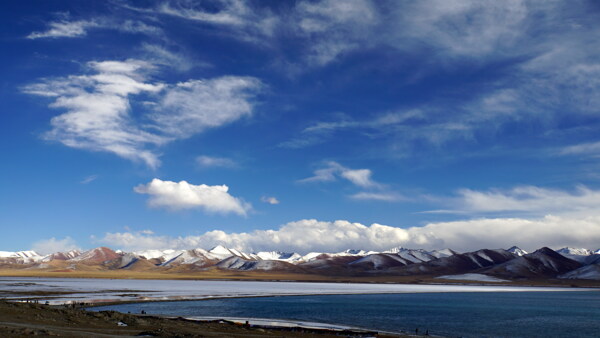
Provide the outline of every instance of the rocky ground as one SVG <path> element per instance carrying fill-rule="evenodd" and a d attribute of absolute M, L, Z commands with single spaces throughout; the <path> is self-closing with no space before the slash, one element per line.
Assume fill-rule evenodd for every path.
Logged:
<path fill-rule="evenodd" d="M 330 332 L 295 332 L 286 330 L 268 329 L 252 327 L 226 322 L 202 322 L 192 321 L 181 318 L 164 318 L 153 316 L 142 316 L 111 311 L 94 312 L 68 307 L 54 307 L 42 304 L 28 303 L 16 303 L 0 301 L 0 337 L 45 336 L 82 337 L 115 337 L 138 336 L 179 337 L 341 337 Z M 361 336 L 349 332 L 340 336 Z M 384 338 L 386 335 L 377 335 Z"/>

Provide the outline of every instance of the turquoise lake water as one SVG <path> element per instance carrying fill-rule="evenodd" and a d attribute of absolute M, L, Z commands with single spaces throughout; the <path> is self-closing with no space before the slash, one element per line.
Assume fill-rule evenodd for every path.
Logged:
<path fill-rule="evenodd" d="M 110 309 L 122 312 L 138 313 L 143 310 L 150 314 L 158 314 L 184 316 L 210 316 L 288 319 L 346 325 L 386 331 L 414 333 L 417 327 L 422 335 L 428 329 L 430 334 L 454 337 L 600 337 L 600 292 L 497 292 L 485 293 L 431 293 L 364 295 L 297 296 L 221 299 L 210 300 L 128 304 L 92 308 L 98 311 Z"/>

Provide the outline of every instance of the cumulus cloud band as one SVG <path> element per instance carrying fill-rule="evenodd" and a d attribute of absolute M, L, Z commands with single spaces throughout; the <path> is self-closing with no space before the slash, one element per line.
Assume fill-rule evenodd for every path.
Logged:
<path fill-rule="evenodd" d="M 209 248 L 219 244 L 245 251 L 268 251 L 275 250 L 294 251 L 299 253 L 340 251 L 348 249 L 383 250 L 398 246 L 413 248 L 438 249 L 447 247 L 460 251 L 469 251 L 484 248 L 505 248 L 514 245 L 530 250 L 544 246 L 557 247 L 571 246 L 596 248 L 600 242 L 600 217 L 571 219 L 555 216 L 548 216 L 533 220 L 510 218 L 481 219 L 449 222 L 433 223 L 421 227 L 401 228 L 376 223 L 368 226 L 343 220 L 330 222 L 308 219 L 287 223 L 277 229 L 263 230 L 255 230 L 251 232 L 229 233 L 219 230 L 210 231 L 198 236 L 175 237 L 154 235 L 140 232 L 108 233 L 99 241 L 105 244 L 130 250 L 151 249 L 170 249 Z"/>

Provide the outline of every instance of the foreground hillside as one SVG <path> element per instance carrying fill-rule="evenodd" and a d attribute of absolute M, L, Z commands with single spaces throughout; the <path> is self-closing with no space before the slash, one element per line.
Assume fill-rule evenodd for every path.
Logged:
<path fill-rule="evenodd" d="M 157 336 L 162 337 L 306 337 L 313 337 L 318 333 L 318 337 L 342 337 L 346 336 L 359 337 L 364 335 L 356 332 L 345 334 L 337 332 L 329 334 L 325 332 L 297 332 L 283 329 L 266 329 L 258 327 L 248 327 L 228 322 L 201 322 L 186 320 L 182 318 L 170 319 L 151 316 L 139 316 L 111 311 L 107 312 L 92 312 L 70 308 L 58 308 L 37 304 L 0 302 L 0 337 L 42 336 L 89 337 Z M 387 335 L 377 335 L 382 338 Z M 395 334 L 393 337 L 402 337 Z"/>
<path fill-rule="evenodd" d="M 396 248 L 381 252 L 351 250 L 335 253 L 321 253 L 315 252 L 304 255 L 293 253 L 269 252 L 247 253 L 219 246 L 209 250 L 200 249 L 184 250 L 151 250 L 135 252 L 123 252 L 101 247 L 83 252 L 78 251 L 60 252 L 43 256 L 31 251 L 0 253 L 0 276 L 52 276 L 118 278 L 136 278 L 251 279 L 274 280 L 396 282 L 410 283 L 455 281 L 506 283 L 549 282 L 562 285 L 593 285 L 600 280 L 600 253 L 589 250 L 566 248 L 555 251 L 545 247 L 530 253 L 515 247 L 508 249 L 484 249 L 472 252 L 460 253 L 449 249 L 436 251 L 431 251 Z"/>

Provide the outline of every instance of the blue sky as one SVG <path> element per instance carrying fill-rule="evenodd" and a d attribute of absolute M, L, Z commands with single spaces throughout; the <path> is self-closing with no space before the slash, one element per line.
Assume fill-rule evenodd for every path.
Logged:
<path fill-rule="evenodd" d="M 251 1 L 222 0 L 153 2 L 79 1 L 2 3 L 1 19 L 0 144 L 0 223 L 2 230 L 1 249 L 50 251 L 103 245 L 124 249 L 209 247 L 221 244 L 245 250 L 339 250 L 350 248 L 377 250 L 400 246 L 431 249 L 449 247 L 460 250 L 519 245 L 530 250 L 544 245 L 600 247 L 599 169 L 600 143 L 600 6 L 592 1 L 469 1 L 465 0 L 395 1 Z"/>

